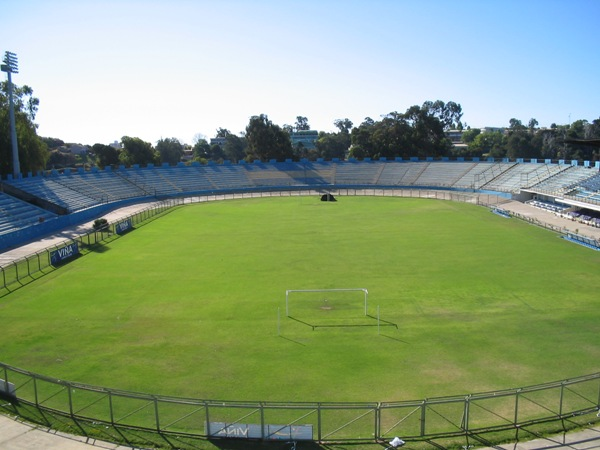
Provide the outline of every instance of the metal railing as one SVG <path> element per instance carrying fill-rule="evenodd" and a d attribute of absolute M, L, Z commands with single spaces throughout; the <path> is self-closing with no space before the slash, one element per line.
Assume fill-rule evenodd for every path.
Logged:
<path fill-rule="evenodd" d="M 263 439 L 267 436 L 267 429 L 275 424 L 280 428 L 309 427 L 313 430 L 312 440 L 322 442 L 380 441 L 399 436 L 406 440 L 419 440 L 470 436 L 555 421 L 596 412 L 600 407 L 600 373 L 527 387 L 449 397 L 433 398 L 415 401 L 348 403 L 316 402 L 251 402 L 219 401 L 171 397 L 110 389 L 52 378 L 0 363 L 0 376 L 14 388 L 14 397 L 17 402 L 25 402 L 45 411 L 59 413 L 74 419 L 109 425 L 114 428 L 145 430 L 162 434 L 187 435 L 207 438 L 222 434 L 231 437 L 232 431 L 251 424 L 263 431 Z"/>

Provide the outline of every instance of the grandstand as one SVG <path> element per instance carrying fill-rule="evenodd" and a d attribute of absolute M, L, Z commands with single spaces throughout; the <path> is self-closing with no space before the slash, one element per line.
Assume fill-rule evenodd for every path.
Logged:
<path fill-rule="evenodd" d="M 23 228 L 32 227 L 47 220 L 54 218 L 55 214 L 3 193 L 0 193 L 0 235 L 17 231 Z"/>
<path fill-rule="evenodd" d="M 460 191 L 494 193 L 561 214 L 583 211 L 582 217 L 594 217 L 600 210 L 600 162 L 591 163 L 538 161 L 480 160 L 476 158 L 470 161 L 460 158 L 454 161 L 446 158 L 440 161 L 429 158 L 423 161 L 416 158 L 387 160 L 383 158 L 377 161 L 335 160 L 267 162 L 262 161 L 202 165 L 198 163 L 140 167 L 99 169 L 95 167 L 88 171 L 81 169 L 60 173 L 55 170 L 2 180 L 0 236 L 0 250 L 17 245 L 74 224 L 97 218 L 109 211 L 127 204 L 166 198 L 265 190 L 277 190 L 363 188 L 428 188 Z M 596 225 L 595 221 L 587 220 L 589 224 Z"/>

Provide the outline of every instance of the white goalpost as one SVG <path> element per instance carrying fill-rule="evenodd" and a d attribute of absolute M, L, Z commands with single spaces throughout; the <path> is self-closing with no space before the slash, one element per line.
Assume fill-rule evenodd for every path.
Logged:
<path fill-rule="evenodd" d="M 344 288 L 340 289 L 294 289 L 286 290 L 286 316 L 290 318 L 290 294 L 297 293 L 301 293 L 306 294 L 310 293 L 327 295 L 332 293 L 351 292 L 363 292 L 364 298 L 364 315 L 367 316 L 368 314 L 368 290 L 365 288 Z M 324 302 L 328 302 L 327 298 L 324 298 Z"/>
<path fill-rule="evenodd" d="M 277 311 L 277 335 L 281 337 L 281 319 L 285 317 L 290 319 L 290 330 L 299 330 L 303 327 L 309 327 L 314 331 L 321 328 L 337 329 L 344 328 L 348 329 L 353 328 L 357 330 L 362 329 L 375 328 L 380 336 L 382 327 L 393 327 L 398 330 L 398 324 L 381 318 L 380 306 L 373 307 L 369 315 L 369 291 L 365 288 L 341 288 L 339 289 L 289 289 L 285 291 L 285 312 L 278 306 Z"/>

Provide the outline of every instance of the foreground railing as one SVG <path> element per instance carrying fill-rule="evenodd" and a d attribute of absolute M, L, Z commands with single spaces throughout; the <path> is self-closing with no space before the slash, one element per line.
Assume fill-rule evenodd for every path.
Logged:
<path fill-rule="evenodd" d="M 145 430 L 163 434 L 196 436 L 204 438 L 221 438 L 228 437 L 269 440 L 311 440 L 323 442 L 380 441 L 400 436 L 405 440 L 420 440 L 466 436 L 515 429 L 536 424 L 562 420 L 596 412 L 600 409 L 600 373 L 532 386 L 457 396 L 426 399 L 415 401 L 348 403 L 316 402 L 253 402 L 221 401 L 168 397 L 106 388 L 52 378 L 0 363 L 0 390 L 5 387 L 4 397 L 16 403 L 26 403 L 44 411 L 59 413 L 72 419 L 108 425 L 114 428 Z"/>

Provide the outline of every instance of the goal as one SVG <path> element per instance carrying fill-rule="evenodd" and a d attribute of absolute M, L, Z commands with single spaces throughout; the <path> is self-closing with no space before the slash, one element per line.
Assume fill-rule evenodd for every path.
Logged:
<path fill-rule="evenodd" d="M 329 325 L 339 322 L 352 322 L 368 315 L 368 290 L 364 288 L 348 288 L 344 289 L 302 289 L 286 290 L 286 316 L 298 320 L 314 324 Z"/>
<path fill-rule="evenodd" d="M 285 314 L 291 321 L 304 327 L 308 326 L 314 331 L 319 328 L 343 327 L 347 330 L 354 328 L 355 330 L 371 328 L 376 328 L 379 335 L 381 327 L 392 327 L 398 330 L 398 325 L 392 321 L 380 319 L 380 305 L 375 308 L 376 312 L 369 314 L 368 290 L 364 288 L 348 288 L 344 289 L 300 289 L 286 290 Z M 277 333 L 281 336 L 280 308 L 277 308 Z"/>

